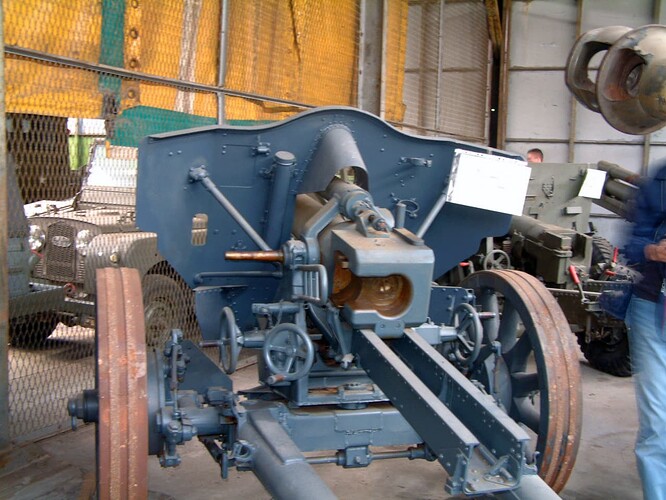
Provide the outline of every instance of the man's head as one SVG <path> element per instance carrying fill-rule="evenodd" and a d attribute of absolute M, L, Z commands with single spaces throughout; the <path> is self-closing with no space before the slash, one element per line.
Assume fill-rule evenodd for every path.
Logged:
<path fill-rule="evenodd" d="M 530 162 L 543 162 L 543 153 L 540 149 L 536 148 L 532 148 L 534 149 L 530 149 L 527 153 L 527 161 Z"/>

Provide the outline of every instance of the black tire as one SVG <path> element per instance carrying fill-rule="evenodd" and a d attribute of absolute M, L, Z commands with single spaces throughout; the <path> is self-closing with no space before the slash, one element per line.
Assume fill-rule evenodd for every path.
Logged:
<path fill-rule="evenodd" d="M 613 258 L 614 249 L 610 242 L 606 239 L 602 237 L 598 236 L 593 236 L 592 247 L 592 257 L 591 264 L 594 265 L 601 263 L 610 263 Z"/>
<path fill-rule="evenodd" d="M 59 322 L 57 315 L 54 313 L 45 313 L 40 315 L 20 317 L 11 320 L 9 326 L 9 342 L 11 346 L 25 348 L 34 348 L 42 346 L 48 337 L 52 334 Z"/>
<path fill-rule="evenodd" d="M 156 274 L 149 274 L 144 276 L 142 282 L 146 338 L 146 346 L 161 348 L 170 337 L 172 329 L 179 329 L 185 331 L 190 310 L 188 306 L 189 302 L 182 286 L 175 280 L 167 276 Z"/>
<path fill-rule="evenodd" d="M 628 377 L 632 375 L 631 362 L 628 337 L 626 327 L 623 326 L 618 340 L 594 340 L 588 343 L 585 340 L 585 332 L 577 333 L 578 343 L 586 359 L 592 367 L 600 371 L 619 377 Z"/>
<path fill-rule="evenodd" d="M 620 264 L 616 264 L 614 268 L 615 276 L 612 281 L 627 281 L 636 282 L 640 277 L 640 273 L 634 269 L 630 267 Z"/>

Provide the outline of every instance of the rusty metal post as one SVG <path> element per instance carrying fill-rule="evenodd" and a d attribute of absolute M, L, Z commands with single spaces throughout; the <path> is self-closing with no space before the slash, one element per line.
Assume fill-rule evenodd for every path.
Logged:
<path fill-rule="evenodd" d="M 570 96 L 570 112 L 569 127 L 568 150 L 568 162 L 573 163 L 575 159 L 576 129 L 577 109 L 577 100 L 572 93 Z M 581 30 L 583 11 L 583 2 L 578 2 L 576 21 L 576 37 L 580 36 Z"/>
<path fill-rule="evenodd" d="M 7 450 L 10 444 L 9 427 L 9 383 L 8 360 L 8 322 L 9 315 L 8 294 L 8 259 L 7 255 L 8 241 L 7 178 L 5 120 L 5 91 L 4 68 L 4 45 L 3 18 L 2 9 L 0 9 L 0 39 L 2 47 L 0 54 L 0 208 L 0 258 L 0 453 Z"/>
<path fill-rule="evenodd" d="M 510 61 L 510 50 L 509 46 L 510 34 L 511 10 L 512 6 L 511 0 L 505 0 L 503 8 L 503 42 L 500 53 L 500 64 L 499 91 L 497 111 L 497 124 L 496 147 L 501 148 L 506 147 L 507 124 L 508 110 L 508 88 Z"/>

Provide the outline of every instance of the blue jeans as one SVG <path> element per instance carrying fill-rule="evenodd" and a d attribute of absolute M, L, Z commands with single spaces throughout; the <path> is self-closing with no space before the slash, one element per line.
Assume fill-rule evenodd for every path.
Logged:
<path fill-rule="evenodd" d="M 666 500 L 666 329 L 664 325 L 663 303 L 655 303 L 634 296 L 630 303 L 626 320 L 629 330 L 630 348 L 639 421 L 639 428 L 636 441 L 635 450 L 639 474 L 641 478 L 645 500 Z"/>

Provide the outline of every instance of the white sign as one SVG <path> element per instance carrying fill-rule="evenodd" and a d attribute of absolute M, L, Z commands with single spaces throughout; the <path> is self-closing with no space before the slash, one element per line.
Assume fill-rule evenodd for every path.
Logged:
<path fill-rule="evenodd" d="M 447 193 L 447 202 L 514 215 L 522 215 L 523 207 L 530 177 L 531 169 L 525 161 L 456 149 L 454 155 L 454 161 Z"/>
<path fill-rule="evenodd" d="M 599 199 L 602 195 L 604 183 L 605 183 L 607 172 L 600 170 L 587 168 L 585 178 L 579 192 L 578 196 L 595 199 Z"/>

